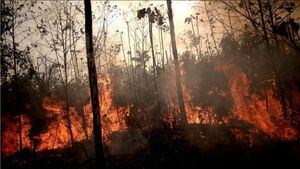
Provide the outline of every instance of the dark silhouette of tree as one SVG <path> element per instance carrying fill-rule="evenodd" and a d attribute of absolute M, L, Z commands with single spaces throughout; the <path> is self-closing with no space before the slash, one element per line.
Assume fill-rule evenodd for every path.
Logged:
<path fill-rule="evenodd" d="M 22 111 L 20 90 L 19 87 L 20 87 L 19 80 L 23 73 L 26 73 L 30 66 L 29 60 L 28 55 L 29 57 L 29 48 L 19 49 L 19 46 L 22 41 L 28 37 L 27 36 L 17 39 L 18 34 L 23 30 L 17 29 L 25 23 L 28 17 L 24 11 L 24 6 L 29 4 L 25 1 L 17 1 L 13 0 L 11 1 L 1 1 L 1 70 L 2 80 L 12 80 L 13 82 L 14 100 L 13 111 L 18 114 L 19 132 L 19 149 L 21 150 L 23 149 L 22 140 Z M 13 74 L 12 76 L 9 76 L 9 70 L 12 70 Z M 20 69 L 21 66 L 24 70 Z"/>
<path fill-rule="evenodd" d="M 157 23 L 158 26 L 162 26 L 163 24 L 163 18 L 161 12 L 155 7 L 153 11 L 150 7 L 146 8 L 145 8 L 138 10 L 137 16 L 139 20 L 145 17 L 145 16 L 149 16 L 148 17 L 149 35 L 151 51 L 153 66 L 153 70 L 155 93 L 158 98 L 159 96 L 158 85 L 157 80 L 157 76 L 158 72 L 157 69 L 157 65 L 155 55 L 153 39 L 153 24 L 156 23 Z"/>
<path fill-rule="evenodd" d="M 57 2 L 50 5 L 52 6 L 45 8 L 41 8 L 33 12 L 35 22 L 38 30 L 41 36 L 43 41 L 38 42 L 36 46 L 46 44 L 46 49 L 49 50 L 50 54 L 53 52 L 55 55 L 55 62 L 62 66 L 58 67 L 61 78 L 62 87 L 62 91 L 57 93 L 59 96 L 62 95 L 61 98 L 66 102 L 63 113 L 66 118 L 67 125 L 70 137 L 70 142 L 73 144 L 75 141 L 74 134 L 71 128 L 75 129 L 72 125 L 70 107 L 76 106 L 77 113 L 81 116 L 82 120 L 82 128 L 85 134 L 86 138 L 88 138 L 86 128 L 86 121 L 83 110 L 84 97 L 80 97 L 79 93 L 83 92 L 83 86 L 80 84 L 78 67 L 77 58 L 78 49 L 76 49 L 76 46 L 81 38 L 82 40 L 83 32 L 79 33 L 80 25 L 80 21 L 75 21 L 78 16 L 82 13 L 78 9 L 78 5 L 66 2 Z M 47 16 L 43 16 L 43 12 L 48 9 L 54 10 L 58 11 L 51 17 Z M 70 90 L 72 86 L 72 81 L 76 81 L 75 82 L 78 91 L 75 95 Z M 70 74 L 70 70 L 72 70 L 72 66 L 74 71 L 74 77 Z M 36 47 L 41 57 L 47 57 L 39 51 Z M 47 67 L 47 64 L 44 65 Z"/>
<path fill-rule="evenodd" d="M 252 25 L 253 30 L 265 40 L 267 45 L 272 43 L 273 39 L 277 46 L 280 44 L 285 44 L 294 49 L 300 52 L 299 41 L 299 32 L 300 24 L 296 22 L 293 16 L 297 7 L 295 2 L 291 1 L 281 0 L 278 1 L 274 0 L 269 0 L 266 2 L 259 0 L 257 2 L 247 1 L 234 2 L 236 1 L 219 0 L 222 3 L 233 12 L 239 15 L 248 21 L 249 25 Z M 278 37 L 282 37 L 281 38 L 280 42 Z"/>
<path fill-rule="evenodd" d="M 183 98 L 182 86 L 181 85 L 180 72 L 179 65 L 178 56 L 176 44 L 175 30 L 173 20 L 173 15 L 172 11 L 171 0 L 167 0 L 168 11 L 168 15 L 170 24 L 170 32 L 172 47 L 173 54 L 175 67 L 176 79 L 176 85 L 177 89 L 179 106 L 181 114 L 180 113 L 181 118 L 180 120 L 185 124 L 187 124 L 187 118 L 185 108 L 185 104 Z"/>
<path fill-rule="evenodd" d="M 86 45 L 86 49 L 87 59 L 88 69 L 90 88 L 90 92 L 92 104 L 93 118 L 93 130 L 95 146 L 96 158 L 97 166 L 100 166 L 101 168 L 105 168 L 104 159 L 104 155 L 102 138 L 101 121 L 98 92 L 97 75 L 95 63 L 93 44 L 92 17 L 91 1 L 90 0 L 86 0 L 84 1 L 85 11 L 85 23 Z"/>

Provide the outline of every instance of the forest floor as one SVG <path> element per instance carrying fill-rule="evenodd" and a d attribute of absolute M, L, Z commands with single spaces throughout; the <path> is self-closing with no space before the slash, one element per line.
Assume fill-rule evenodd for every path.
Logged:
<path fill-rule="evenodd" d="M 129 131 L 121 131 L 113 133 L 111 137 L 112 143 L 105 147 L 106 155 L 105 162 L 108 169 L 165 169 L 169 168 L 173 169 L 216 168 L 257 168 L 264 167 L 297 168 L 300 162 L 300 140 L 291 142 L 281 141 L 276 141 L 268 139 L 263 134 L 255 135 L 255 142 L 250 142 L 244 138 L 239 140 L 233 139 L 228 133 L 227 129 L 215 126 L 203 125 L 191 125 L 186 131 L 170 129 L 159 129 L 151 132 L 147 138 L 143 138 L 139 133 L 133 130 Z M 35 152 L 31 150 L 25 150 L 6 157 L 2 157 L 2 161 L 1 168 L 6 169 L 88 169 L 96 169 L 93 151 L 93 142 L 85 140 L 70 147 L 40 152 Z"/>

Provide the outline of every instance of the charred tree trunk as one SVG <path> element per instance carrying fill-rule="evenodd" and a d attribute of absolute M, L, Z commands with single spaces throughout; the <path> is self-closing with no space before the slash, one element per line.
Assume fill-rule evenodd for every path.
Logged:
<path fill-rule="evenodd" d="M 170 33 L 172 45 L 173 54 L 175 66 L 176 80 L 176 84 L 178 96 L 178 100 L 181 114 L 181 118 L 180 120 L 185 124 L 187 124 L 187 118 L 185 110 L 185 104 L 184 104 L 182 88 L 181 84 L 180 73 L 178 57 L 176 44 L 175 31 L 173 20 L 173 17 L 171 4 L 171 0 L 167 0 L 168 16 L 170 24 Z"/>
<path fill-rule="evenodd" d="M 136 81 L 135 75 L 133 62 L 132 57 L 131 41 L 130 34 L 130 30 L 129 23 L 128 21 L 126 22 L 127 26 L 127 36 L 128 40 L 129 52 L 129 68 L 131 75 L 131 79 L 133 90 L 133 96 L 136 104 L 138 101 L 138 99 L 137 94 L 135 89 L 136 89 L 135 83 Z"/>
<path fill-rule="evenodd" d="M 268 38 L 266 26 L 264 17 L 264 13 L 262 4 L 262 0 L 258 0 L 259 10 L 261 19 L 262 27 L 264 34 L 264 38 L 266 42 L 266 43 L 268 47 L 269 41 L 268 43 Z"/>
<path fill-rule="evenodd" d="M 72 130 L 70 115 L 69 110 L 69 105 L 68 90 L 68 79 L 67 66 L 67 62 L 66 53 L 64 53 L 64 64 L 65 80 L 65 93 L 66 109 L 66 113 L 68 125 L 68 127 L 70 134 L 71 143 L 73 144 L 74 142 L 74 138 Z"/>
<path fill-rule="evenodd" d="M 96 163 L 99 167 L 104 169 L 105 167 L 104 158 L 104 154 L 102 138 L 101 121 L 100 110 L 98 93 L 97 76 L 94 54 L 93 45 L 93 41 L 92 36 L 93 38 L 92 27 L 92 20 L 91 1 L 89 0 L 84 0 L 85 14 L 85 23 L 86 45 L 86 51 L 87 57 L 88 71 L 89 77 L 90 91 L 92 104 L 93 118 L 93 130 L 95 146 L 96 158 Z"/>
<path fill-rule="evenodd" d="M 124 44 L 122 36 L 122 33 L 120 33 L 120 38 L 122 46 L 122 52 L 124 59 L 126 72 L 127 74 L 128 82 L 130 93 L 129 91 L 130 95 L 131 96 L 129 96 L 132 101 L 133 99 L 133 97 L 132 90 L 133 92 L 132 88 L 130 75 L 130 71 L 128 67 L 127 61 L 124 48 Z"/>
<path fill-rule="evenodd" d="M 208 9 L 206 3 L 207 2 L 204 2 L 206 14 L 207 14 L 208 21 L 211 32 L 211 33 L 213 40 L 216 51 L 218 55 L 220 54 L 218 49 L 217 44 L 214 33 L 212 24 Z M 219 59 L 218 60 L 219 62 Z"/>
<path fill-rule="evenodd" d="M 199 45 L 199 55 L 197 59 L 200 60 L 202 58 L 202 54 L 201 47 L 202 47 L 201 42 L 199 28 L 199 20 L 197 15 L 196 18 L 196 22 L 197 32 L 197 36 L 199 39 L 198 43 L 196 44 Z"/>
<path fill-rule="evenodd" d="M 150 16 L 148 16 L 149 18 L 149 34 L 150 40 L 151 50 L 152 56 L 153 66 L 153 70 L 154 82 L 156 95 L 158 98 L 158 89 L 156 77 L 156 61 L 154 51 L 153 41 L 153 37 L 152 24 L 150 20 Z"/>
<path fill-rule="evenodd" d="M 15 110 L 18 114 L 19 132 L 19 150 L 21 151 L 23 149 L 22 142 L 22 120 L 21 113 L 19 109 L 19 105 L 18 86 L 17 68 L 17 61 L 16 50 L 15 33 L 15 13 L 14 16 L 12 18 L 12 30 L 11 35 L 12 39 L 13 55 L 13 63 L 14 79 L 15 83 L 14 87 L 15 103 Z M 15 6 L 15 2 L 13 2 L 13 11 L 15 11 L 14 4 Z"/>
<path fill-rule="evenodd" d="M 193 39 L 194 42 L 195 44 L 194 45 L 196 50 L 197 58 L 200 58 L 198 46 L 197 42 L 196 44 L 195 42 L 194 39 L 195 40 L 200 36 L 196 36 L 194 25 L 193 20 L 192 18 L 191 23 L 193 35 L 194 40 Z"/>
<path fill-rule="evenodd" d="M 230 15 L 230 10 L 228 10 L 228 17 L 229 23 L 231 34 L 232 39 L 235 44 L 236 42 L 235 41 L 234 32 L 232 24 L 231 13 Z"/>
<path fill-rule="evenodd" d="M 14 22 L 14 18 L 13 20 L 12 36 L 13 44 L 13 53 L 14 67 L 13 65 L 14 71 L 15 88 L 14 90 L 15 98 L 15 109 L 18 114 L 19 131 L 19 150 L 21 151 L 23 149 L 22 142 L 22 120 L 21 113 L 18 107 L 19 107 L 19 103 L 18 88 L 19 88 L 18 85 L 17 68 L 16 47 L 15 39 Z"/>
<path fill-rule="evenodd" d="M 162 62 L 162 68 L 164 72 L 165 70 L 165 63 L 164 48 L 164 41 L 162 32 L 163 32 L 162 28 L 160 28 L 160 35 L 161 39 L 160 37 L 161 41 L 161 48 Z"/>
<path fill-rule="evenodd" d="M 68 125 L 68 127 L 70 135 L 71 144 L 75 143 L 74 142 L 74 138 L 72 130 L 70 116 L 69 112 L 69 108 L 68 87 L 68 70 L 67 55 L 66 42 L 67 44 L 66 38 L 67 40 L 67 32 L 66 32 L 64 37 L 64 29 L 61 22 L 61 18 L 60 17 L 61 34 L 63 44 L 62 45 L 63 54 L 64 70 L 64 82 L 65 80 L 64 89 L 64 95 L 66 103 L 65 112 L 66 117 Z"/>
<path fill-rule="evenodd" d="M 272 6 L 270 2 L 270 0 L 267 1 L 268 5 L 269 15 L 272 28 L 272 31 L 275 41 L 277 48 L 279 44 L 278 43 L 277 35 L 276 34 L 276 30 L 274 22 L 274 19 Z"/>
<path fill-rule="evenodd" d="M 276 72 L 275 73 L 275 83 L 277 90 L 278 95 L 282 109 L 282 110 L 284 117 L 287 117 L 288 115 L 288 106 L 286 100 L 285 91 L 281 81 L 281 79 L 278 71 Z"/>
<path fill-rule="evenodd" d="M 74 36 L 72 24 L 71 24 L 71 28 L 72 32 L 70 34 L 70 49 L 73 45 L 73 54 L 72 58 L 73 62 L 73 66 L 75 74 L 76 86 L 78 91 L 81 91 L 83 90 L 79 89 L 83 86 L 82 85 L 80 78 L 80 74 L 78 66 L 78 60 L 76 48 L 75 38 Z M 78 113 L 81 117 L 82 121 L 82 128 L 85 135 L 86 139 L 88 139 L 88 134 L 86 125 L 86 121 L 84 109 L 84 105 L 82 99 L 79 99 L 78 97 L 76 104 L 78 105 L 76 105 Z M 80 93 L 80 94 L 76 96 L 78 96 L 80 97 L 81 92 Z M 70 12 L 71 14 L 71 9 Z M 71 22 L 71 20 L 69 21 Z"/>

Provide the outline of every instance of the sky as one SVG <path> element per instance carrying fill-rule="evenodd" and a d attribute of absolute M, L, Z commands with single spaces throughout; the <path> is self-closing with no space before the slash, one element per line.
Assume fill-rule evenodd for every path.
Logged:
<path fill-rule="evenodd" d="M 173 14 L 175 27 L 178 32 L 180 32 L 184 31 L 184 19 L 188 16 L 192 14 L 192 6 L 193 6 L 198 2 L 196 1 L 172 1 Z M 138 3 L 142 3 L 139 1 L 131 0 L 115 0 L 110 2 L 112 3 L 110 4 L 115 4 L 119 6 L 119 8 L 126 11 L 126 10 L 130 10 L 129 9 L 130 4 L 134 5 L 138 5 Z M 154 1 L 150 1 L 147 3 L 152 4 L 155 6 L 164 5 L 165 9 L 167 7 L 166 2 L 165 0 L 156 0 Z"/>
<path fill-rule="evenodd" d="M 110 18 L 111 23 L 108 27 L 108 43 L 113 44 L 120 43 L 120 39 L 116 31 L 124 32 L 123 39 L 128 38 L 125 36 L 127 33 L 126 20 L 128 20 L 123 14 L 127 12 L 131 15 L 131 19 L 134 18 L 136 19 L 136 13 L 139 8 L 139 4 L 145 4 L 141 6 L 146 8 L 150 4 L 158 7 L 162 5 L 166 12 L 167 5 L 165 0 L 159 0 L 144 2 L 146 1 L 128 0 L 111 0 L 109 4 L 112 6 L 116 5 L 119 13 Z M 179 53 L 182 53 L 185 49 L 186 45 L 181 39 L 181 37 L 185 37 L 184 32 L 191 29 L 191 25 L 184 23 L 186 17 L 189 17 L 190 15 L 195 13 L 194 6 L 199 6 L 197 7 L 203 8 L 203 3 L 196 1 L 186 1 L 173 0 L 172 3 L 173 12 L 177 45 Z M 104 2 L 97 0 L 92 1 L 93 13 L 94 14 L 99 17 L 101 12 L 104 11 L 100 8 L 97 8 L 97 3 Z M 200 34 L 205 36 L 206 34 L 210 35 L 211 33 L 208 27 L 208 23 L 202 23 L 199 27 L 201 33 Z M 94 34 L 96 34 L 99 29 L 101 25 L 100 21 L 95 20 L 93 23 L 94 29 Z M 158 42 L 157 36 L 158 30 L 154 27 L 153 34 L 154 32 L 154 45 L 157 46 Z M 170 33 L 166 32 L 162 35 L 166 41 L 166 44 L 171 44 L 167 41 L 170 37 Z M 126 53 L 129 49 L 128 44 L 126 40 L 124 46 Z M 84 37 L 80 46 L 83 50 L 85 48 L 84 43 Z M 83 5 L 83 0 L 81 1 L 70 1 L 73 3 L 82 3 Z M 81 57 L 85 58 L 85 52 L 81 52 Z M 205 14 L 202 19 L 207 20 L 207 16 Z M 129 18 L 130 23 L 129 23 L 132 27 L 135 22 L 131 22 Z M 82 20 L 85 18 L 81 16 L 82 17 L 77 19 Z M 133 9 L 136 12 L 128 12 Z M 44 2 L 51 3 L 51 1 L 46 1 Z M 221 36 L 223 32 L 219 31 Z M 169 45 L 164 47 L 169 48 Z M 299 11 L 295 14 L 298 15 Z M 199 10 L 203 12 L 203 9 Z M 214 29 L 218 31 L 218 28 Z M 131 40 L 133 41 L 133 36 Z M 35 55 L 38 56 L 39 54 Z"/>
<path fill-rule="evenodd" d="M 120 39 L 116 32 L 117 30 L 124 33 L 123 39 L 127 38 L 126 33 L 127 35 L 126 18 L 123 14 L 127 12 L 131 14 L 131 19 L 134 18 L 136 19 L 136 13 L 139 8 L 139 4 L 141 3 L 142 7 L 146 7 L 150 4 L 153 4 L 153 6 L 162 6 L 166 16 L 167 6 L 165 0 L 147 1 L 149 2 L 142 1 L 128 0 L 112 0 L 108 3 L 112 6 L 116 5 L 119 13 L 110 18 L 111 23 L 108 27 L 108 44 L 115 44 L 120 43 Z M 184 22 L 185 18 L 189 16 L 193 13 L 192 6 L 198 2 L 196 1 L 172 1 L 173 14 L 175 27 L 175 31 L 177 39 L 178 52 L 183 52 L 182 44 L 183 45 L 179 38 L 183 33 L 186 29 L 186 25 Z M 48 56 L 49 51 L 50 50 L 46 48 L 47 44 L 42 42 L 43 43 L 38 43 L 38 48 L 39 52 L 35 51 L 32 51 L 33 62 L 37 62 L 36 59 L 42 55 L 48 55 L 45 57 L 52 58 L 56 58 L 53 52 Z M 100 4 L 104 2 L 96 0 L 92 2 L 92 13 L 97 16 L 101 16 L 102 9 Z M 79 54 L 85 61 L 85 38 L 83 38 L 81 43 L 77 45 L 83 51 Z M 154 38 L 154 44 L 157 49 L 159 44 L 157 35 L 159 30 L 154 26 L 153 30 Z M 94 35 L 96 35 L 98 30 L 102 24 L 99 21 L 95 20 L 93 22 L 94 31 Z M 42 8 L 47 6 L 51 6 L 51 3 L 56 3 L 53 1 L 37 1 Z M 41 17 L 46 19 L 50 16 L 55 13 L 54 9 L 47 12 L 49 13 L 42 13 Z M 164 32 L 163 36 L 166 41 L 166 44 L 170 44 L 167 40 L 171 38 L 169 32 Z M 34 41 L 41 36 L 38 35 L 28 39 L 30 43 Z M 125 51 L 126 53 L 129 49 L 128 43 L 124 39 L 124 44 Z M 83 1 L 71 1 L 72 4 L 79 4 L 83 6 Z M 78 20 L 84 21 L 82 15 Z M 121 59 L 123 58 L 121 51 L 119 54 Z M 170 46 L 166 46 L 169 53 Z M 135 12 L 130 12 L 133 8 Z M 135 24 L 130 21 L 130 24 Z M 45 2 L 41 4 L 40 2 Z M 30 23 L 30 25 L 35 23 Z M 133 37 L 131 39 L 133 42 Z M 165 21 L 168 23 L 168 20 Z M 100 8 L 97 7 L 100 6 Z"/>
<path fill-rule="evenodd" d="M 189 16 L 193 13 L 193 9 L 192 7 L 196 4 L 200 2 L 196 1 L 172 1 L 173 14 L 173 18 L 175 27 L 175 31 L 177 38 L 178 42 L 177 42 L 179 46 L 183 45 L 179 37 L 184 35 L 182 34 L 187 30 L 187 26 L 184 22 L 185 18 Z M 137 16 L 132 15 L 136 15 L 136 11 L 133 13 L 129 11 L 133 9 L 135 10 L 140 9 L 138 4 L 142 4 L 143 7 L 147 7 L 148 5 L 153 4 L 153 6 L 159 7 L 163 6 L 162 8 L 166 11 L 167 7 L 166 2 L 165 0 L 159 0 L 144 2 L 140 1 L 128 0 L 114 0 L 109 2 L 112 6 L 117 4 L 118 9 L 119 9 L 123 12 L 127 12 L 131 14 L 131 19 Z M 116 15 L 112 20 L 111 18 L 112 22 L 109 26 L 109 30 L 111 34 L 112 33 L 118 30 L 119 31 L 123 31 L 121 32 L 127 33 L 126 20 L 129 20 L 123 15 Z M 154 31 L 154 43 L 156 43 L 157 37 L 156 38 L 157 29 L 156 31 L 154 27 L 153 33 Z M 169 33 L 164 33 L 163 35 L 166 40 L 170 37 Z M 93 13 L 97 13 L 97 9 L 93 8 L 94 9 Z M 135 23 L 130 21 L 129 24 L 132 25 Z M 181 51 L 185 48 L 179 48 L 180 53 Z M 168 19 L 166 22 L 168 23 Z M 126 43 L 124 46 L 127 45 Z M 167 15 L 167 13 L 164 14 Z M 94 7 L 96 6 L 95 4 Z"/>

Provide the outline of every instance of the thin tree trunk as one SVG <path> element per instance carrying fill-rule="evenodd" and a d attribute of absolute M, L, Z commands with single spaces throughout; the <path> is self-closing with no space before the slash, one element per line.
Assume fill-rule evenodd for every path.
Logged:
<path fill-rule="evenodd" d="M 187 124 L 187 119 L 183 97 L 182 88 L 181 84 L 180 73 L 178 57 L 176 44 L 175 31 L 173 20 L 173 17 L 171 4 L 171 0 L 167 0 L 168 12 L 168 16 L 170 24 L 170 33 L 172 45 L 173 54 L 175 67 L 176 79 L 176 84 L 178 96 L 178 100 L 181 114 L 181 118 L 180 120 L 185 124 Z"/>
<path fill-rule="evenodd" d="M 167 50 L 165 50 L 166 62 L 167 65 L 169 62 L 169 60 Z"/>
<path fill-rule="evenodd" d="M 232 24 L 231 15 L 230 14 L 230 10 L 228 10 L 228 16 L 230 29 L 233 42 L 234 41 L 235 42 L 234 32 Z"/>
<path fill-rule="evenodd" d="M 268 113 L 269 111 L 269 104 L 268 97 L 268 93 L 269 92 L 265 91 L 265 99 L 266 109 Z"/>
<path fill-rule="evenodd" d="M 209 45 L 210 41 L 209 43 L 209 38 L 208 34 L 206 34 L 207 38 L 206 42 L 205 42 L 208 55 L 211 55 L 209 56 L 213 57 L 213 54 Z"/>
<path fill-rule="evenodd" d="M 65 80 L 65 94 L 66 108 L 66 112 L 68 127 L 70 134 L 71 144 L 75 143 L 74 142 L 74 138 L 72 130 L 70 115 L 69 110 L 69 105 L 68 90 L 68 79 L 67 64 L 66 52 L 64 52 L 64 64 Z"/>
<path fill-rule="evenodd" d="M 201 46 L 201 42 L 199 28 L 199 20 L 197 15 L 196 18 L 196 23 L 197 31 L 197 35 L 199 39 L 199 44 L 196 45 L 199 45 L 199 54 L 198 59 L 199 61 L 202 57 L 201 54 L 202 56 Z"/>
<path fill-rule="evenodd" d="M 144 50 L 145 46 L 145 41 L 146 37 L 144 33 L 144 26 L 143 24 L 142 35 L 142 52 L 141 52 L 144 58 L 144 54 L 145 54 L 144 52 L 145 48 Z M 147 65 L 146 64 L 146 60 L 144 60 L 143 63 L 143 70 L 144 78 L 146 82 L 146 85 L 150 84 L 148 82 L 146 67 Z"/>
<path fill-rule="evenodd" d="M 211 32 L 211 36 L 212 36 L 215 48 L 218 55 L 219 55 L 219 52 L 216 41 L 214 34 L 212 25 L 210 20 L 209 13 L 208 9 L 207 8 L 206 2 L 204 2 L 206 14 L 207 14 L 208 21 L 210 28 Z"/>
<path fill-rule="evenodd" d="M 262 26 L 264 34 L 264 38 L 266 42 L 267 46 L 269 45 L 267 32 L 266 27 L 264 16 L 263 8 L 262 4 L 262 0 L 258 0 L 259 10 L 261 17 Z"/>
<path fill-rule="evenodd" d="M 62 41 L 63 42 L 62 47 L 63 53 L 64 71 L 65 78 L 64 81 L 65 81 L 64 88 L 64 92 L 65 96 L 66 106 L 65 108 L 68 126 L 69 131 L 70 135 L 71 144 L 75 143 L 74 142 L 74 138 L 71 125 L 69 110 L 69 106 L 68 91 L 68 74 L 67 69 L 68 71 L 67 58 L 67 51 L 66 46 L 67 40 L 67 32 L 66 32 L 64 37 L 64 29 L 61 22 L 62 21 L 61 16 L 62 15 L 59 15 L 61 31 Z M 65 31 L 67 31 L 66 29 Z"/>
<path fill-rule="evenodd" d="M 161 48 L 162 62 L 162 66 L 163 72 L 165 69 L 165 63 L 164 48 L 164 41 L 162 33 L 163 32 L 161 27 L 160 31 L 161 41 Z"/>
<path fill-rule="evenodd" d="M 277 48 L 279 46 L 277 37 L 276 32 L 276 30 L 273 17 L 273 11 L 272 6 L 270 2 L 270 0 L 267 1 L 268 5 L 269 15 L 272 28 L 272 31 L 275 41 Z"/>
<path fill-rule="evenodd" d="M 13 49 L 14 65 L 14 72 L 15 88 L 15 101 L 16 99 L 15 106 L 16 111 L 18 114 L 19 131 L 19 150 L 21 151 L 23 149 L 22 142 L 22 120 L 21 113 L 18 107 L 19 107 L 19 99 L 18 92 L 17 92 L 19 87 L 18 86 L 17 70 L 16 51 L 15 36 L 13 32 Z M 13 27 L 13 31 L 14 33 L 14 29 Z"/>
<path fill-rule="evenodd" d="M 129 88 L 130 92 L 129 91 L 130 95 L 131 96 L 129 96 L 132 101 L 133 96 L 132 92 L 132 88 L 130 74 L 128 66 L 126 57 L 125 53 L 123 40 L 122 35 L 122 33 L 120 33 L 120 37 L 122 46 L 122 52 L 124 59 L 126 71 L 127 75 Z"/>
<path fill-rule="evenodd" d="M 71 50 L 73 46 L 73 52 L 71 52 L 71 58 L 73 62 L 73 66 L 75 77 L 77 90 L 80 90 L 79 73 L 77 58 L 76 44 L 75 41 L 73 26 L 71 17 L 69 17 L 70 29 L 69 39 L 70 47 L 69 47 Z M 77 106 L 76 106 L 78 114 L 81 116 L 82 122 L 82 129 L 84 133 L 86 139 L 88 139 L 88 134 L 86 126 L 86 121 L 84 109 L 84 106 L 81 99 L 77 99 L 76 102 Z M 72 12 L 72 7 L 70 4 L 70 15 Z M 78 94 L 77 96 L 79 96 Z"/>
<path fill-rule="evenodd" d="M 192 31 L 195 39 L 197 38 L 194 27 L 193 20 L 191 20 Z M 198 44 L 197 43 L 193 45 L 195 45 L 195 46 L 197 57 L 198 59 L 200 57 L 198 48 Z"/>
<path fill-rule="evenodd" d="M 132 68 L 134 68 L 132 59 L 132 55 L 130 35 L 129 22 L 126 22 L 127 26 L 128 43 L 129 47 L 129 68 L 131 73 L 131 77 L 133 89 L 136 89 L 135 82 L 136 79 L 135 78 L 134 69 Z M 137 95 L 136 90 L 133 90 L 133 91 L 135 102 L 137 102 L 138 98 L 137 100 Z"/>
<path fill-rule="evenodd" d="M 151 51 L 152 55 L 153 67 L 153 74 L 154 78 L 155 92 L 157 93 L 155 93 L 157 97 L 159 96 L 158 91 L 157 81 L 156 76 L 156 61 L 154 52 L 153 39 L 152 23 L 150 21 L 150 17 L 149 19 L 149 35 L 150 39 Z"/>
<path fill-rule="evenodd" d="M 97 166 L 104 169 L 105 167 L 104 158 L 104 154 L 102 138 L 101 121 L 100 110 L 98 92 L 97 75 L 95 63 L 94 53 L 93 46 L 92 20 L 91 1 L 89 0 L 84 0 L 85 12 L 85 23 L 86 45 L 86 50 L 88 66 L 89 81 L 90 87 L 90 91 L 92 104 L 93 118 L 93 128 L 95 147 L 96 156 L 96 160 Z"/>
<path fill-rule="evenodd" d="M 14 73 L 15 87 L 14 91 L 15 97 L 15 109 L 18 114 L 19 132 L 19 150 L 21 151 L 23 149 L 22 142 L 22 120 L 21 113 L 18 107 L 19 107 L 19 103 L 18 88 L 17 68 L 16 48 L 15 37 L 15 15 L 14 13 L 12 20 L 12 30 L 11 35 L 13 42 L 12 44 L 13 48 L 13 59 L 14 67 L 13 65 Z M 13 11 L 15 11 L 15 7 L 14 9 L 15 2 L 13 2 Z"/>

